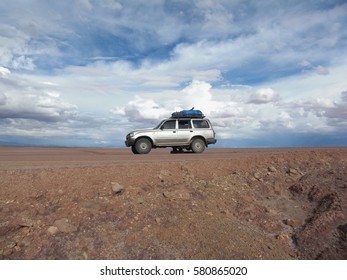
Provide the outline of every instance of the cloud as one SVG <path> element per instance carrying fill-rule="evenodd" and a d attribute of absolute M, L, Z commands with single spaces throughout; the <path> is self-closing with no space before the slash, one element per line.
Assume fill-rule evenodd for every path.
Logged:
<path fill-rule="evenodd" d="M 233 14 L 223 4 L 217 3 L 215 1 L 206 0 L 202 1 L 199 1 L 196 3 L 197 9 L 201 11 L 202 15 L 203 21 L 201 28 L 202 33 L 203 33 L 209 37 L 217 37 L 224 36 L 230 32 L 230 27 L 233 26 Z"/>
<path fill-rule="evenodd" d="M 114 11 L 118 11 L 122 10 L 123 7 L 122 4 L 117 1 L 113 0 L 102 0 L 101 3 L 104 7 L 110 9 Z"/>
<path fill-rule="evenodd" d="M 340 129 L 343 128 L 346 132 L 347 128 L 347 91 L 342 91 L 340 101 L 336 102 L 334 102 L 333 106 L 329 106 L 326 110 L 325 112 L 325 116 L 330 119 L 331 122 L 335 122 L 332 124 Z"/>
<path fill-rule="evenodd" d="M 137 122 L 129 124 L 129 131 L 135 127 L 148 127 L 149 123 L 154 124 L 158 123 L 161 119 L 170 117 L 172 112 L 179 111 L 185 109 L 189 109 L 193 107 L 202 111 L 207 117 L 211 119 L 220 137 L 226 138 L 231 136 L 230 129 L 236 128 L 232 135 L 243 134 L 252 127 L 254 127 L 257 120 L 257 116 L 258 110 L 251 108 L 241 100 L 237 101 L 233 100 L 229 94 L 229 90 L 219 90 L 215 92 L 211 84 L 203 81 L 194 80 L 179 91 L 157 92 L 145 95 L 146 98 L 136 96 L 124 106 L 117 106 L 110 112 L 118 117 L 127 119 L 131 122 Z"/>
<path fill-rule="evenodd" d="M 148 127 L 148 122 L 152 123 L 159 122 L 162 118 L 169 117 L 173 111 L 194 107 L 203 111 L 206 116 L 211 119 L 220 139 L 250 137 L 264 137 L 268 134 L 281 132 L 286 133 L 330 133 L 339 125 L 343 125 L 342 121 L 337 122 L 336 114 L 343 114 L 346 97 L 343 93 L 339 103 L 329 98 L 317 98 L 305 100 L 299 97 L 290 101 L 280 98 L 278 93 L 271 88 L 267 87 L 252 88 L 248 87 L 241 87 L 231 90 L 227 88 L 215 88 L 208 82 L 194 80 L 180 90 L 163 93 L 159 91 L 147 94 L 145 99 L 138 96 L 132 100 L 124 107 L 116 107 L 113 112 L 118 116 L 137 122 L 136 127 Z"/>
<path fill-rule="evenodd" d="M 10 70 L 4 67 L 1 67 L 0 65 L 0 73 L 2 76 L 6 76 L 10 74 L 11 73 Z"/>
<path fill-rule="evenodd" d="M 6 103 L 7 98 L 4 94 L 0 92 L 0 106 L 3 105 L 7 104 Z M 1 110 L 1 106 L 0 108 Z"/>
<path fill-rule="evenodd" d="M 210 91 L 212 87 L 209 83 L 202 81 L 197 80 L 193 80 L 190 84 L 180 91 L 179 97 L 181 97 L 180 106 L 181 109 L 189 109 L 192 107 L 199 108 L 207 113 L 214 109 L 215 104 L 213 104 L 212 95 Z"/>
<path fill-rule="evenodd" d="M 15 24 L 1 24 L 0 27 L 0 65 L 7 68 L 15 70 L 27 70 L 31 71 L 35 70 L 37 66 L 37 62 L 41 63 L 41 59 L 47 59 L 47 56 L 50 56 L 50 62 L 56 61 L 56 57 L 59 53 L 56 42 L 42 33 L 41 37 L 35 34 L 41 30 L 37 30 L 37 23 L 30 24 L 26 23 L 25 26 L 15 26 L 21 24 L 16 22 Z M 43 21 L 42 25 L 46 25 Z M 57 30 L 54 31 L 56 34 Z"/>
<path fill-rule="evenodd" d="M 123 114 L 131 121 L 135 121 L 146 122 L 151 121 L 158 122 L 160 119 L 168 116 L 168 111 L 162 105 L 158 105 L 155 101 L 142 98 L 138 96 L 135 96 L 134 100 L 130 101 L 123 109 L 117 109 L 112 112 L 118 114 Z"/>
<path fill-rule="evenodd" d="M 61 145 L 72 146 L 76 145 L 89 146 L 89 145 L 106 146 L 114 145 L 114 139 L 115 135 L 121 135 L 118 120 L 95 114 L 95 112 L 81 112 L 77 106 L 62 97 L 60 85 L 56 83 L 48 82 L 41 82 L 33 81 L 31 76 L 24 78 L 14 74 L 9 74 L 4 77 L 0 76 L 0 142 L 8 144 L 35 145 Z"/>
<path fill-rule="evenodd" d="M 9 1 L 1 2 L 2 17 L 0 27 L 0 111 L 1 133 L 13 133 L 17 135 L 41 131 L 41 135 L 65 135 L 77 133 L 83 138 L 89 136 L 100 143 L 116 137 L 121 138 L 124 133 L 134 125 L 146 127 L 164 117 L 169 117 L 173 111 L 194 107 L 203 111 L 213 122 L 220 138 L 254 138 L 280 130 L 289 133 L 296 131 L 322 133 L 332 132 L 345 127 L 346 95 L 341 93 L 345 86 L 346 61 L 344 57 L 347 33 L 345 12 L 347 8 L 347 3 L 336 1 L 316 4 L 311 1 L 301 1 L 279 2 L 274 0 L 258 1 L 213 1 L 209 0 L 189 1 L 118 1 L 112 0 L 34 1 Z"/>
<path fill-rule="evenodd" d="M 264 104 L 272 102 L 275 102 L 279 100 L 279 97 L 277 93 L 275 93 L 273 89 L 269 88 L 260 88 L 262 89 L 258 89 L 255 93 L 254 92 L 251 96 L 248 102 L 249 103 L 260 104 Z"/>
<path fill-rule="evenodd" d="M 87 10 L 90 11 L 93 9 L 93 6 L 90 0 L 77 0 L 80 7 L 82 7 L 82 8 Z"/>
<path fill-rule="evenodd" d="M 261 125 L 261 129 L 268 132 L 272 133 L 275 131 L 283 131 L 283 129 L 287 130 L 291 130 L 297 127 L 297 125 L 294 118 L 287 112 L 284 111 L 277 114 L 271 118 L 265 119 L 260 119 L 259 122 Z"/>
<path fill-rule="evenodd" d="M 329 74 L 329 70 L 326 68 L 320 65 L 316 67 L 315 68 L 316 72 L 320 75 L 327 75 Z"/>
<path fill-rule="evenodd" d="M 16 76 L 8 75 L 2 79 L 0 76 L 0 84 L 1 94 L 0 99 L 1 103 L 0 118 L 5 119 L 29 119 L 47 122 L 56 122 L 68 119 L 76 115 L 77 107 L 61 99 L 59 93 L 50 91 L 41 85 L 36 84 L 24 79 L 21 79 Z"/>
<path fill-rule="evenodd" d="M 7 118 L 14 119 L 27 119 L 38 120 L 44 122 L 58 122 L 73 117 L 76 113 L 76 107 L 66 102 L 43 93 L 34 93 L 21 98 L 18 96 L 5 97 L 7 101 L 2 107 L 0 114 L 0 118 L 7 119 Z"/>
<path fill-rule="evenodd" d="M 189 81 L 193 79 L 211 81 L 218 81 L 225 72 L 244 74 L 245 61 L 252 61 L 255 67 L 246 69 L 247 76 L 260 75 L 255 64 L 267 64 L 268 72 L 275 68 L 289 68 L 294 69 L 302 59 L 310 60 L 317 68 L 313 70 L 320 74 L 328 74 L 327 69 L 322 68 L 322 58 L 339 54 L 339 43 L 345 35 L 343 5 L 321 9 L 315 8 L 309 3 L 294 2 L 290 4 L 282 3 L 275 9 L 273 14 L 269 16 L 267 7 L 278 3 L 270 0 L 263 4 L 253 0 L 246 4 L 242 1 L 230 2 L 224 1 L 216 3 L 208 0 L 192 2 L 177 1 L 173 2 L 158 1 L 142 2 L 105 0 L 97 2 L 90 0 L 81 0 L 67 3 L 61 1 L 44 3 L 34 1 L 29 4 L 24 3 L 20 6 L 10 3 L 2 7 L 5 15 L 1 33 L 3 37 L 0 64 L 15 69 L 34 70 L 38 67 L 46 69 L 72 65 L 87 66 L 91 59 L 97 57 L 118 60 L 128 60 L 138 65 L 151 65 L 150 69 L 154 75 L 159 75 L 163 69 L 163 76 L 172 73 L 174 81 L 183 76 Z M 324 39 L 336 42 L 328 45 L 320 41 L 323 27 Z M 148 82 L 152 85 L 156 82 L 166 85 L 162 78 Z M 323 21 L 327 14 L 331 20 Z M 310 50 L 316 46 L 314 56 Z"/>
<path fill-rule="evenodd" d="M 299 65 L 307 69 L 311 69 L 315 70 L 316 73 L 320 75 L 329 75 L 329 70 L 325 67 L 321 65 L 316 66 L 312 65 L 313 64 L 306 60 L 304 60 L 300 62 Z"/>
<path fill-rule="evenodd" d="M 35 68 L 35 64 L 34 66 L 33 60 L 32 58 L 23 56 L 19 56 L 19 57 L 14 58 L 12 62 L 12 68 L 17 69 L 34 70 Z"/>
<path fill-rule="evenodd" d="M 173 112 L 191 108 L 194 107 L 197 109 L 202 110 L 205 114 L 209 114 L 218 108 L 222 104 L 219 102 L 214 100 L 210 90 L 212 86 L 207 82 L 196 80 L 194 80 L 180 91 L 173 91 L 165 93 L 166 98 L 159 98 L 165 94 L 159 92 L 149 95 L 146 99 L 137 95 L 133 99 L 129 101 L 127 105 L 123 107 L 116 106 L 111 112 L 116 115 L 124 116 L 131 121 L 136 121 L 144 123 L 148 121 L 158 122 L 163 118 L 169 118 Z"/>

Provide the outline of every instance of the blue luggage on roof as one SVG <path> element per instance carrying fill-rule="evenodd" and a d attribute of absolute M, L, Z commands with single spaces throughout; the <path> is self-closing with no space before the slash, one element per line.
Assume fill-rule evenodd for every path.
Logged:
<path fill-rule="evenodd" d="M 184 117 L 195 118 L 202 118 L 204 117 L 203 113 L 199 110 L 195 110 L 193 106 L 193 108 L 189 110 L 184 110 L 177 112 L 172 113 L 172 118 L 180 118 Z"/>

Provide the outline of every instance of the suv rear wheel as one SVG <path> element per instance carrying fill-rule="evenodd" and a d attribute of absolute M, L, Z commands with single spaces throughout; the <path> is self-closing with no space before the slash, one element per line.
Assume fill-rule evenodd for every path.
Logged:
<path fill-rule="evenodd" d="M 194 153 L 202 153 L 205 149 L 206 146 L 204 141 L 202 139 L 198 138 L 196 140 L 195 138 L 191 144 L 191 148 Z"/>
<path fill-rule="evenodd" d="M 151 142 L 147 139 L 146 138 L 142 138 L 136 141 L 134 150 L 139 154 L 145 154 L 149 153 L 152 147 L 152 146 Z"/>

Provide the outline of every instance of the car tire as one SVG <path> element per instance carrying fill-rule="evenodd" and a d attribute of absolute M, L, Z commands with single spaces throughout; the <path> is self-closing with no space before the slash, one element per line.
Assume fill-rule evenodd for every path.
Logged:
<path fill-rule="evenodd" d="M 147 139 L 146 138 L 142 138 L 138 140 L 137 141 L 135 145 L 135 149 L 138 154 L 145 154 L 149 153 L 152 147 L 152 146 L 151 142 Z"/>
<path fill-rule="evenodd" d="M 204 141 L 202 139 L 198 138 L 196 140 L 195 138 L 191 144 L 191 148 L 194 153 L 202 153 L 205 149 L 206 146 Z"/>
<path fill-rule="evenodd" d="M 132 147 L 131 145 L 131 149 L 133 153 L 134 154 L 138 154 L 137 150 L 136 149 L 135 145 L 133 145 Z"/>

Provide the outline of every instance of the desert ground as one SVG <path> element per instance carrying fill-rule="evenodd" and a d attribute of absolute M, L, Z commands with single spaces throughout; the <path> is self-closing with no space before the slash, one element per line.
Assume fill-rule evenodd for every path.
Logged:
<path fill-rule="evenodd" d="M 152 150 L 149 155 L 133 155 L 129 149 L 0 147 L 0 259 L 161 259 L 238 259 L 242 260 L 277 259 L 347 259 L 347 147 L 331 148 L 285 148 L 227 149 L 209 148 L 202 154 L 184 153 L 171 155 L 169 149 Z"/>

